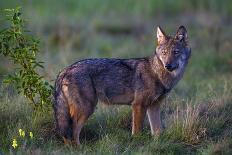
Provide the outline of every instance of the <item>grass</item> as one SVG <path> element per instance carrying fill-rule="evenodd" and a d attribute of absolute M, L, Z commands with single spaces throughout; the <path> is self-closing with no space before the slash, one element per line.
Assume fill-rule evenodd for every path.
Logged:
<path fill-rule="evenodd" d="M 230 125 L 232 120 L 230 116 L 232 111 L 230 91 L 226 86 L 219 96 L 215 96 L 211 98 L 207 102 L 201 103 L 190 101 L 181 101 L 179 95 L 175 93 L 171 95 L 163 106 L 162 115 L 165 131 L 158 137 L 151 137 L 147 120 L 145 121 L 144 130 L 141 135 L 134 137 L 131 136 L 131 111 L 129 107 L 125 106 L 112 106 L 106 107 L 100 104 L 94 114 L 87 123 L 83 129 L 81 136 L 82 147 L 78 148 L 74 146 L 64 146 L 59 138 L 54 131 L 54 127 L 53 114 L 51 113 L 44 116 L 40 116 L 33 118 L 30 108 L 24 103 L 24 99 L 18 96 L 10 97 L 6 95 L 1 102 L 1 131 L 3 131 L 1 135 L 1 147 L 3 152 L 8 152 L 13 138 L 17 137 L 19 128 L 28 131 L 32 131 L 34 134 L 33 142 L 29 144 L 26 148 L 20 148 L 17 152 L 23 154 L 29 152 L 32 154 L 38 152 L 42 154 L 47 153 L 51 153 L 72 154 L 76 153 L 85 154 L 124 154 L 139 153 L 151 154 L 155 152 L 158 154 L 186 154 L 186 152 L 193 154 L 199 153 L 203 154 L 220 152 L 226 154 L 231 153 L 232 129 Z"/>
<path fill-rule="evenodd" d="M 127 2 L 98 0 L 88 1 L 81 0 L 77 1 L 43 1 L 32 1 L 0 1 L 1 7 L 6 8 L 22 5 L 24 14 L 28 21 L 28 28 L 41 39 L 41 53 L 37 58 L 44 61 L 45 69 L 40 73 L 53 83 L 59 70 L 77 60 L 92 57 L 118 57 L 122 58 L 141 57 L 152 54 L 155 48 L 155 37 L 154 26 L 160 25 L 169 33 L 174 33 L 179 25 L 184 24 L 188 29 L 189 39 L 192 49 L 192 56 L 184 77 L 170 94 L 163 105 L 161 114 L 163 122 L 164 132 L 158 137 L 151 137 L 148 120 L 145 120 L 143 133 L 135 137 L 131 136 L 131 109 L 127 106 L 106 106 L 99 103 L 93 116 L 88 120 L 81 133 L 81 140 L 82 146 L 78 148 L 74 146 L 64 146 L 61 140 L 54 131 L 54 123 L 53 112 L 38 116 L 34 116 L 31 108 L 27 105 L 26 100 L 15 92 L 13 88 L 1 85 L 0 98 L 0 154 L 14 153 L 11 146 L 13 138 L 18 138 L 21 147 L 18 129 L 21 128 L 27 132 L 31 131 L 35 134 L 33 139 L 27 138 L 27 146 L 14 150 L 18 154 L 120 154 L 232 154 L 232 146 L 232 102 L 231 66 L 232 60 L 231 50 L 232 40 L 231 21 L 230 14 L 232 10 L 231 1 L 219 2 L 215 0 L 208 0 L 199 2 L 178 0 L 174 1 L 148 0 L 144 2 L 128 0 Z M 7 73 L 13 72 L 14 66 L 1 56 L 0 79 Z M 0 24 L 4 26 L 1 19 Z"/>

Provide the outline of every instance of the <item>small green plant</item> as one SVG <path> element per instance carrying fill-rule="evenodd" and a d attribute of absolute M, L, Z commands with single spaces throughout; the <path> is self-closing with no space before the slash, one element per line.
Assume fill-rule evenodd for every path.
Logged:
<path fill-rule="evenodd" d="M 39 41 L 32 36 L 28 32 L 25 28 L 25 21 L 21 17 L 20 7 L 13 9 L 4 9 L 4 16 L 6 17 L 6 21 L 10 24 L 7 28 L 0 31 L 0 54 L 2 54 L 6 57 L 10 59 L 13 63 L 17 65 L 17 68 L 14 74 L 9 75 L 5 78 L 4 82 L 8 84 L 14 84 L 18 92 L 24 95 L 29 101 L 34 109 L 38 111 L 46 111 L 50 109 L 52 100 L 51 99 L 52 94 L 53 90 L 52 86 L 46 81 L 43 78 L 38 72 L 38 68 L 43 68 L 42 62 L 36 60 L 36 55 L 39 51 Z"/>

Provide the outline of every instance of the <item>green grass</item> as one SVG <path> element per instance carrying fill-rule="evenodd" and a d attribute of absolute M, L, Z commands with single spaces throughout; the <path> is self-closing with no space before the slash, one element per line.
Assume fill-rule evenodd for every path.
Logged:
<path fill-rule="evenodd" d="M 149 127 L 147 120 L 145 121 L 144 130 L 141 135 L 135 137 L 131 136 L 131 111 L 129 107 L 125 106 L 104 106 L 100 104 L 93 115 L 82 130 L 81 137 L 82 146 L 78 148 L 74 146 L 64 146 L 61 140 L 55 133 L 54 128 L 53 114 L 52 113 L 34 118 L 29 107 L 24 103 L 24 99 L 18 96 L 11 97 L 7 96 L 3 97 L 1 101 L 1 129 L 2 133 L 0 135 L 2 152 L 8 152 L 11 148 L 11 143 L 13 138 L 18 137 L 18 129 L 23 128 L 27 133 L 31 130 L 34 134 L 34 139 L 29 143 L 25 149 L 21 148 L 17 150 L 19 154 L 29 152 L 33 154 L 38 151 L 42 154 L 47 153 L 67 153 L 71 154 L 75 153 L 88 154 L 115 154 L 146 153 L 150 154 L 154 153 L 161 154 L 186 154 L 186 152 L 194 154 L 199 153 L 218 152 L 231 153 L 232 128 L 230 124 L 232 120 L 230 116 L 232 111 L 230 91 L 232 87 L 223 84 L 224 89 L 211 98 L 202 103 L 182 97 L 173 92 L 162 107 L 162 116 L 165 129 L 161 136 L 153 138 L 150 134 Z M 220 88 L 220 85 L 217 85 L 212 88 L 215 89 Z"/>
<path fill-rule="evenodd" d="M 188 1 L 180 0 L 174 1 L 148 0 L 143 2 L 131 0 L 125 1 L 83 0 L 59 1 L 25 1 L 0 1 L 1 8 L 9 8 L 20 4 L 23 8 L 23 14 L 28 20 L 28 29 L 41 40 L 41 53 L 37 58 L 44 61 L 45 69 L 40 73 L 53 83 L 59 71 L 64 67 L 80 59 L 94 57 L 117 57 L 124 58 L 150 56 L 155 48 L 155 36 L 154 27 L 160 25 L 169 33 L 174 34 L 179 25 L 186 25 L 192 50 L 192 56 L 183 79 L 171 93 L 162 106 L 162 116 L 164 131 L 159 137 L 151 137 L 148 120 L 146 119 L 143 132 L 135 137 L 131 136 L 131 110 L 129 106 L 106 106 L 99 103 L 93 116 L 88 120 L 81 133 L 81 147 L 65 146 L 55 132 L 53 112 L 47 113 L 40 116 L 34 116 L 32 110 L 22 96 L 16 94 L 13 88 L 1 85 L 0 98 L 0 153 L 7 154 L 13 150 L 11 146 L 13 137 L 19 140 L 18 129 L 23 128 L 28 135 L 29 130 L 35 134 L 33 139 L 28 138 L 26 147 L 20 147 L 16 150 L 17 154 L 127 154 L 232 154 L 232 95 L 232 71 L 232 53 L 231 22 L 230 15 L 232 3 L 228 0 L 221 2 L 215 0 L 195 1 Z M 7 60 L 0 56 L 0 80 L 7 73 L 13 72 L 14 66 Z M 5 26 L 1 18 L 1 27 Z"/>

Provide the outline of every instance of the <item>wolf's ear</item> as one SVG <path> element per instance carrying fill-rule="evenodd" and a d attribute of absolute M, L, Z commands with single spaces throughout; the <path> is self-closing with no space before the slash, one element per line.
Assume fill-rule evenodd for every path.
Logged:
<path fill-rule="evenodd" d="M 157 36 L 158 44 L 161 44 L 165 42 L 166 40 L 166 35 L 162 29 L 161 29 L 159 25 L 157 28 Z"/>
<path fill-rule="evenodd" d="M 175 38 L 177 40 L 186 42 L 187 40 L 187 31 L 185 27 L 184 26 L 180 26 L 177 31 Z"/>

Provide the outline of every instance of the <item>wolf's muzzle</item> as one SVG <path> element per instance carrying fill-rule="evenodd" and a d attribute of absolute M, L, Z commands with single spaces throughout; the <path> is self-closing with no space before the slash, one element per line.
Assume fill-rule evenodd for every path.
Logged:
<path fill-rule="evenodd" d="M 168 64 L 164 66 L 166 67 L 165 68 L 169 71 L 171 72 L 172 71 L 178 68 L 178 65 L 176 64 Z"/>

